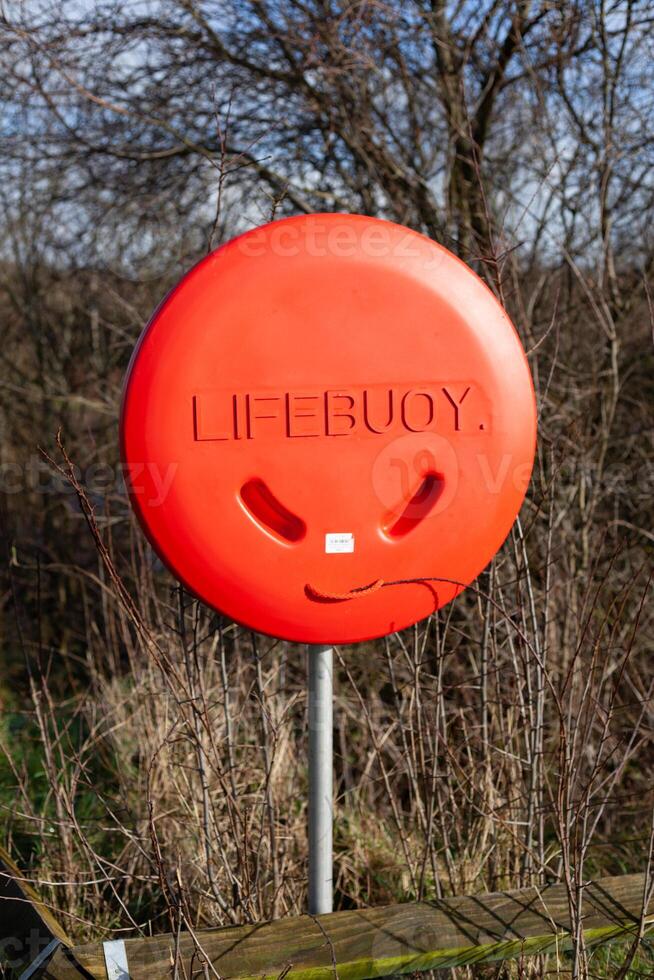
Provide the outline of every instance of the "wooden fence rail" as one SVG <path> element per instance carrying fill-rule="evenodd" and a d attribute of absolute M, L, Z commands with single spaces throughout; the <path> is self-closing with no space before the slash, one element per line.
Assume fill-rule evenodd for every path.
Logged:
<path fill-rule="evenodd" d="M 134 938 L 108 947 L 100 943 L 71 947 L 62 930 L 49 932 L 62 943 L 30 976 L 60 980 L 161 980 L 170 977 L 260 978 L 298 980 L 361 980 L 401 973 L 495 961 L 569 949 L 573 942 L 565 886 L 557 884 L 546 887 L 342 912 L 318 917 L 299 916 L 262 924 L 185 932 L 177 937 Z M 639 874 L 600 879 L 584 888 L 584 937 L 589 946 L 620 937 L 638 935 L 642 920 L 647 928 L 654 928 L 654 909 L 643 912 L 644 876 Z M 9 908 L 15 908 L 7 917 L 0 904 L 0 943 L 10 922 L 15 938 L 21 931 L 19 905 L 28 910 L 31 903 L 4 895 Z"/>

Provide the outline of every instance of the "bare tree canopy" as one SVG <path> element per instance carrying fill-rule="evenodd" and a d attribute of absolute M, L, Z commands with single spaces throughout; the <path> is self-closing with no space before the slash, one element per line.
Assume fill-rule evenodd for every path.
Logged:
<path fill-rule="evenodd" d="M 488 258 L 526 238 L 554 252 L 552 237 L 574 253 L 587 254 L 588 248 L 640 247 L 649 261 L 651 246 L 643 219 L 652 203 L 652 19 L 646 2 L 406 2 L 209 2 L 168 0 L 127 4 L 29 3 L 7 18 L 4 60 L 11 103 L 7 150 L 45 176 L 57 170 L 61 196 L 108 209 L 127 196 L 143 211 L 183 211 L 209 227 L 219 186 L 238 198 L 241 219 L 257 221 L 273 206 L 285 211 L 348 210 L 381 215 L 408 224 L 456 248 L 468 259 Z M 274 204 L 263 202 L 261 188 L 266 186 Z"/>

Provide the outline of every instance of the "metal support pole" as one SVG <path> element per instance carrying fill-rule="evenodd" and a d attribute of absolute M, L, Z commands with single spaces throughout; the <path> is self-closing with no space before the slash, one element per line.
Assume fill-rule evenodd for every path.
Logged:
<path fill-rule="evenodd" d="M 308 652 L 309 726 L 309 803 L 308 824 L 309 852 L 308 899 L 309 913 L 316 915 L 332 912 L 333 906 L 333 859 L 332 855 L 333 837 L 333 648 L 324 646 L 309 646 Z"/>

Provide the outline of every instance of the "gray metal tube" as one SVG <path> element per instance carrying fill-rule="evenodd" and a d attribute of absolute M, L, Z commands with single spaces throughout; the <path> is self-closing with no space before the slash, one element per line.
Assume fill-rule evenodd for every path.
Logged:
<path fill-rule="evenodd" d="M 333 911 L 333 660 L 333 648 L 324 646 L 308 646 L 309 736 L 309 802 L 308 825 L 309 853 L 308 897 L 309 914 L 317 915 Z"/>

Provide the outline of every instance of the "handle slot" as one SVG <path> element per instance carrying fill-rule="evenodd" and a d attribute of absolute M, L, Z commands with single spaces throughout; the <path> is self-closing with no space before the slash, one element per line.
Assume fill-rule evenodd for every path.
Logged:
<path fill-rule="evenodd" d="M 441 495 L 444 488 L 444 478 L 442 474 L 431 471 L 424 475 L 420 484 L 399 514 L 396 510 L 388 518 L 383 528 L 384 533 L 390 538 L 401 538 L 411 531 L 429 515 Z"/>
<path fill-rule="evenodd" d="M 259 478 L 252 478 L 241 487 L 240 496 L 243 503 L 250 514 L 264 530 L 289 543 L 295 543 L 303 539 L 306 533 L 306 524 L 301 518 L 291 512 L 277 499 L 264 481 Z"/>

